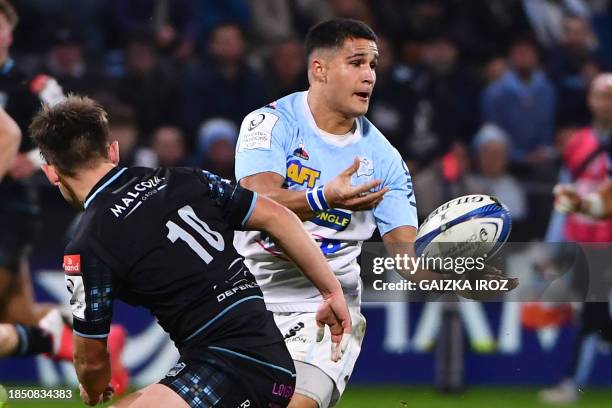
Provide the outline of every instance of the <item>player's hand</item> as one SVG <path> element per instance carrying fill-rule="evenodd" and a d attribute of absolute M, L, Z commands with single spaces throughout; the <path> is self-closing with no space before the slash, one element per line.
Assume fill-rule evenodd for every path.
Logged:
<path fill-rule="evenodd" d="M 59 84 L 56 79 L 47 75 L 41 74 L 35 77 L 30 83 L 30 90 L 39 97 L 40 101 L 50 106 L 53 106 L 66 99 L 65 95 L 62 88 Z"/>
<path fill-rule="evenodd" d="M 566 184 L 559 184 L 554 187 L 553 192 L 555 196 L 554 206 L 555 210 L 561 213 L 565 214 L 580 211 L 582 201 L 580 197 L 577 193 L 572 185 Z"/>
<path fill-rule="evenodd" d="M 80 394 L 81 399 L 85 405 L 93 406 L 104 403 L 108 401 L 112 398 L 114 391 L 113 387 L 110 385 L 108 385 L 102 394 L 96 399 L 92 399 L 84 388 L 81 384 L 79 384 Z"/>
<path fill-rule="evenodd" d="M 321 342 L 325 333 L 325 326 L 329 326 L 332 342 L 331 359 L 335 362 L 339 361 L 345 351 L 350 339 L 352 323 L 351 318 L 344 295 L 341 290 L 324 297 L 324 300 L 320 305 L 316 314 L 317 325 L 319 326 L 316 341 Z"/>
<path fill-rule="evenodd" d="M 9 173 L 13 179 L 17 180 L 22 179 L 29 177 L 35 173 L 39 168 L 28 156 L 29 155 L 20 153 L 15 158 L 10 168 Z"/>
<path fill-rule="evenodd" d="M 459 291 L 456 293 L 467 299 L 478 300 L 482 301 L 495 299 L 501 295 L 509 292 L 515 289 L 519 284 L 518 278 L 511 278 L 505 277 L 501 271 L 494 267 L 489 265 L 485 265 L 484 268 L 480 269 L 475 268 L 465 273 L 464 279 L 470 280 L 472 290 L 465 290 Z M 492 287 L 499 287 L 499 290 L 490 290 L 476 289 L 482 287 L 482 283 L 478 287 L 476 281 L 484 282 L 485 281 L 498 281 L 501 283 Z"/>
<path fill-rule="evenodd" d="M 386 187 L 377 191 L 370 191 L 378 187 L 383 182 L 380 180 L 374 180 L 355 186 L 351 185 L 351 179 L 353 174 L 358 171 L 360 164 L 360 160 L 356 157 L 353 164 L 344 170 L 330 182 L 325 185 L 324 190 L 325 199 L 331 208 L 341 208 L 356 211 L 374 209 L 382 200 L 384 195 L 389 189 Z"/>

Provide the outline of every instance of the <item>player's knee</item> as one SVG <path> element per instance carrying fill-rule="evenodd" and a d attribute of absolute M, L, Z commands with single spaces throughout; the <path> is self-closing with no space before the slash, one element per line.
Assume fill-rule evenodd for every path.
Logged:
<path fill-rule="evenodd" d="M 19 341 L 17 332 L 14 325 L 10 324 L 0 324 L 0 357 L 11 355 L 16 348 Z"/>
<path fill-rule="evenodd" d="M 313 399 L 308 397 L 301 394 L 295 393 L 292 398 L 287 408 L 328 408 L 326 407 L 320 407 L 318 403 Z"/>

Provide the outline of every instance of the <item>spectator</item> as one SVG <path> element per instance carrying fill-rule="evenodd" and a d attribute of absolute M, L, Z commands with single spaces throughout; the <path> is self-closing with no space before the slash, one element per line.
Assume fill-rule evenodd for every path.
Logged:
<path fill-rule="evenodd" d="M 590 17 L 590 12 L 589 8 L 583 0 L 523 0 L 523 7 L 538 42 L 544 48 L 549 49 L 557 45 L 562 41 L 563 35 L 563 19 L 565 15 L 572 15 L 579 16 L 586 19 Z"/>
<path fill-rule="evenodd" d="M 252 20 L 251 24 L 255 42 L 261 47 L 271 44 L 278 43 L 294 35 L 292 20 L 290 3 L 285 0 L 248 0 L 252 11 Z"/>
<path fill-rule="evenodd" d="M 229 23 L 224 23 L 217 26 L 211 34 L 209 42 L 209 51 L 210 59 L 206 63 L 195 66 L 188 74 L 184 84 L 185 93 L 184 98 L 185 104 L 184 111 L 185 125 L 189 132 L 196 134 L 199 125 L 205 120 L 214 117 L 225 117 L 239 124 L 247 113 L 271 101 L 266 94 L 264 82 L 260 76 L 245 63 L 246 49 L 242 30 L 237 24 Z"/>
<path fill-rule="evenodd" d="M 179 120 L 179 114 L 181 107 L 180 93 L 176 80 L 173 76 L 174 72 L 167 69 L 160 60 L 151 36 L 145 33 L 136 33 L 129 39 L 124 51 L 125 63 L 125 72 L 115 83 L 115 93 L 121 102 L 134 108 L 139 128 L 147 140 L 155 128 L 167 123 L 177 124 Z"/>
<path fill-rule="evenodd" d="M 266 83 L 271 100 L 277 99 L 291 93 L 304 90 L 308 88 L 308 84 L 303 46 L 296 38 L 288 38 L 278 43 L 274 46 L 268 62 L 268 69 L 265 71 L 269 74 Z"/>
<path fill-rule="evenodd" d="M 54 34 L 54 42 L 48 52 L 43 70 L 53 77 L 59 82 L 66 93 L 72 92 L 87 95 L 91 94 L 99 83 L 99 74 L 93 71 L 89 64 L 85 60 L 80 36 L 73 30 L 69 28 L 61 28 Z"/>
<path fill-rule="evenodd" d="M 552 84 L 540 67 L 538 50 L 534 43 L 528 40 L 518 40 L 512 46 L 509 53 L 510 69 L 502 78 L 488 86 L 482 95 L 482 109 L 484 121 L 493 123 L 499 126 L 507 132 L 511 140 L 511 151 L 510 158 L 512 163 L 535 166 L 548 162 L 552 156 L 552 142 L 555 122 L 556 94 Z"/>
<path fill-rule="evenodd" d="M 411 120 L 417 99 L 414 82 L 415 78 L 415 69 L 405 64 L 396 62 L 396 54 L 393 46 L 387 38 L 380 36 L 378 40 L 379 59 L 377 67 L 377 80 L 369 110 L 368 117 L 382 132 L 389 141 L 405 156 L 408 137 L 413 124 Z"/>
<path fill-rule="evenodd" d="M 449 200 L 470 193 L 466 184 L 466 176 L 470 170 L 470 165 L 469 152 L 464 143 L 459 142 L 455 142 L 451 144 L 448 152 L 443 156 L 437 157 L 429 164 L 419 172 L 417 176 L 413 179 L 415 196 L 418 197 L 419 203 L 417 210 L 419 219 L 423 220 L 435 209 L 442 204 Z"/>
<path fill-rule="evenodd" d="M 590 113 L 586 103 L 588 87 L 594 76 L 598 73 L 600 64 L 597 52 L 597 41 L 587 21 L 581 17 L 569 16 L 564 18 L 564 35 L 560 45 L 552 49 L 548 61 L 548 70 L 555 85 L 559 96 L 559 103 L 558 116 L 566 123 L 585 125 L 590 121 Z"/>
<path fill-rule="evenodd" d="M 109 42 L 113 48 L 123 48 L 125 45 L 124 41 L 133 33 L 147 31 L 153 33 L 154 42 L 162 51 L 179 52 L 183 58 L 191 52 L 196 33 L 194 20 L 195 0 L 113 0 L 109 7 L 109 19 L 108 30 Z"/>
<path fill-rule="evenodd" d="M 423 45 L 421 53 L 422 67 L 414 81 L 417 99 L 413 105 L 413 111 L 410 117 L 412 121 L 412 133 L 409 138 L 406 150 L 409 157 L 414 159 L 424 165 L 434 157 L 445 153 L 452 141 L 457 140 L 467 142 L 475 131 L 478 124 L 478 111 L 477 100 L 479 92 L 478 84 L 470 72 L 458 63 L 459 52 L 456 46 L 448 37 L 440 36 L 434 38 Z"/>
<path fill-rule="evenodd" d="M 121 105 L 114 105 L 109 110 L 109 120 L 110 136 L 112 140 L 117 140 L 121 149 L 120 166 L 139 166 L 154 167 L 157 161 L 155 154 L 152 150 L 140 146 L 138 125 L 133 111 L 129 106 Z"/>
<path fill-rule="evenodd" d="M 214 118 L 207 121 L 202 124 L 198 133 L 198 137 L 196 153 L 194 160 L 194 165 L 204 168 L 220 176 L 230 180 L 234 179 L 234 157 L 235 147 L 238 135 L 238 128 L 233 122 L 222 118 Z"/>
<path fill-rule="evenodd" d="M 516 179 L 509 174 L 508 167 L 509 139 L 505 132 L 497 126 L 492 124 L 484 124 L 475 137 L 472 145 L 476 156 L 479 171 L 466 176 L 466 184 L 470 193 L 485 194 L 494 196 L 507 206 L 512 216 L 513 222 L 523 222 L 527 216 L 527 206 L 526 193 Z"/>
<path fill-rule="evenodd" d="M 177 166 L 187 166 L 185 143 L 182 131 L 178 128 L 174 126 L 161 126 L 153 132 L 152 143 L 152 148 L 157 157 L 157 166 L 164 166 L 168 167 Z"/>

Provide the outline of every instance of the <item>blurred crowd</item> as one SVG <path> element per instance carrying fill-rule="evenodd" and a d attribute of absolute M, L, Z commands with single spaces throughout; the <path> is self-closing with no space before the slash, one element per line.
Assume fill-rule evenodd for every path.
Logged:
<path fill-rule="evenodd" d="M 612 68 L 612 0 L 224 0 L 13 0 L 20 18 L 10 55 L 30 74 L 45 73 L 55 77 L 65 91 L 87 94 L 101 101 L 109 110 L 113 135 L 121 144 L 123 165 L 197 165 L 232 179 L 234 149 L 241 120 L 247 113 L 291 92 L 308 89 L 302 40 L 310 25 L 335 16 L 357 18 L 370 24 L 379 36 L 380 58 L 377 83 L 368 117 L 402 153 L 413 174 L 420 218 L 448 199 L 468 192 L 494 194 L 511 209 L 515 223 L 514 240 L 543 238 L 550 214 L 552 185 L 558 180 L 561 152 L 568 135 L 592 121 L 586 95 L 593 77 Z"/>

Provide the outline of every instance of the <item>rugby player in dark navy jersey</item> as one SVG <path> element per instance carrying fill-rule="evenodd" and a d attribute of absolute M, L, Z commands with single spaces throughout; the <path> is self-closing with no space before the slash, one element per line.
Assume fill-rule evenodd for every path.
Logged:
<path fill-rule="evenodd" d="M 283 206 L 202 170 L 189 168 L 118 168 L 119 154 L 117 142 L 108 143 L 108 126 L 105 111 L 91 99 L 72 96 L 53 107 L 43 107 L 30 126 L 30 133 L 47 162 L 43 170 L 52 184 L 58 186 L 67 202 L 86 209 L 72 242 L 67 246 L 63 262 L 74 318 L 75 367 L 81 386 L 81 397 L 86 404 L 94 405 L 108 398 L 112 392 L 108 387 L 109 367 L 105 341 L 112 317 L 113 298 L 148 308 L 177 345 L 181 358 L 162 380 L 117 402 L 117 407 L 286 407 L 292 395 L 295 379 L 293 362 L 271 315 L 266 309 L 260 289 L 233 246 L 233 234 L 236 229 L 260 229 L 268 232 L 322 293 L 324 298 L 316 317 L 320 326 L 329 325 L 334 344 L 329 358 L 340 359 L 343 332 L 350 332 L 350 317 L 340 286 L 318 248 L 305 231 L 297 217 Z"/>

